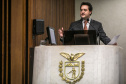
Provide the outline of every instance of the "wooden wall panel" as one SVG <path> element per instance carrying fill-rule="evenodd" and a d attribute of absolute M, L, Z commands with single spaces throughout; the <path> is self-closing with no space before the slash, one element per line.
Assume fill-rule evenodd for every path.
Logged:
<path fill-rule="evenodd" d="M 4 22 L 4 4 L 3 0 L 1 0 L 1 4 L 2 2 L 1 7 L 2 7 L 1 10 L 2 8 L 1 17 L 2 23 L 1 21 L 2 25 L 1 24 L 2 28 L 2 33 L 1 31 L 2 37 L 1 35 L 2 39 L 2 51 L 1 49 L 2 57 L 2 74 L 1 79 L 2 77 L 1 82 L 1 84 L 5 83 L 4 82 L 4 24 L 3 26 Z"/>
<path fill-rule="evenodd" d="M 55 28 L 55 35 L 58 36 L 57 29 L 56 31 L 57 25 L 57 18 L 56 20 L 57 16 L 57 11 L 56 13 L 57 9 L 56 11 L 57 6 L 57 2 L 56 4 L 57 0 L 52 0 L 52 8 L 51 6 L 52 10 L 52 15 L 51 13 L 52 21 L 51 20 L 52 25 L 51 26 Z M 57 41 L 58 41 L 57 37 L 56 40 Z"/>
<path fill-rule="evenodd" d="M 46 27 L 49 26 L 53 27 L 55 30 L 57 44 L 62 44 L 60 41 L 60 39 L 58 33 L 58 29 L 62 27 L 64 27 L 64 30 L 68 30 L 69 27 L 71 22 L 74 21 L 75 17 L 74 11 L 74 0 L 2 0 L 2 84 L 29 84 L 29 74 L 30 68 L 29 70 L 30 64 L 29 65 L 30 60 L 30 56 L 29 55 L 31 46 L 32 47 L 34 47 L 39 45 L 41 40 L 45 39 L 47 36 Z M 43 19 L 45 24 L 44 27 L 44 34 L 35 36 L 35 40 L 33 37 L 32 31 L 33 27 L 33 19 Z"/>
<path fill-rule="evenodd" d="M 8 67 L 8 0 L 2 0 L 2 84 L 8 84 L 8 70 L 9 72 Z"/>
<path fill-rule="evenodd" d="M 1 48 L 0 51 L 1 52 L 1 60 L 0 60 L 2 64 L 1 65 L 3 66 L 1 67 L 1 72 L 2 73 L 0 78 L 2 78 L 0 79 L 1 81 L 0 82 L 1 84 L 4 84 L 4 25 L 3 24 L 4 24 L 4 1 L 3 0 L 1 0 L 1 7 L 0 8 L 1 12 L 0 12 L 1 14 L 0 14 L 1 16 L 0 16 L 1 18 L 0 19 L 1 20 L 0 23 L 2 28 L 1 29 L 2 31 L 1 31 L 1 37 L 0 37 L 2 41 L 1 42 L 2 42 L 2 44 L 0 44 L 0 45 L 2 45 L 2 48 L 0 47 Z M 1 50 L 2 49 L 2 50 Z"/>
<path fill-rule="evenodd" d="M 6 12 L 5 17 L 6 15 L 6 21 L 5 19 L 6 23 L 6 24 L 5 28 L 6 26 L 5 32 L 6 30 L 5 35 L 6 33 L 5 37 L 6 36 L 5 40 L 6 38 L 6 51 L 5 49 L 6 52 L 6 84 L 8 84 L 8 81 L 7 80 L 9 80 L 8 73 L 8 64 L 9 60 L 8 59 L 8 51 L 9 53 L 8 48 L 8 36 L 9 30 L 8 32 L 9 28 L 8 30 L 9 27 L 8 22 L 9 18 L 8 20 L 8 10 L 9 12 L 8 6 L 9 2 L 8 4 L 8 0 L 6 0 Z"/>
<path fill-rule="evenodd" d="M 55 32 L 56 36 L 57 44 L 62 44 L 59 39 L 58 30 L 59 28 L 64 27 L 64 30 L 68 30 L 71 22 L 73 22 L 75 18 L 74 15 L 75 17 L 74 8 L 74 0 L 35 0 L 34 3 L 34 7 L 33 12 L 34 10 L 35 16 L 32 18 L 37 19 L 44 19 L 45 24 L 45 28 L 44 26 L 45 31 L 43 32 L 46 32 L 42 35 L 37 35 L 35 41 L 36 39 L 35 44 L 37 47 L 40 43 L 40 40 L 42 40 L 46 38 L 47 37 L 46 28 L 47 26 L 51 26 L 51 27 L 55 28 Z"/>
<path fill-rule="evenodd" d="M 60 9 L 60 3 L 59 5 L 60 0 L 56 0 L 56 18 L 57 16 L 56 21 L 57 25 L 56 23 L 56 28 L 61 28 L 60 25 L 60 16 L 59 18 L 60 14 L 60 11 L 59 13 Z M 57 42 L 57 44 L 58 44 L 62 43 L 59 41 L 60 37 L 59 37 L 58 33 L 56 33 L 58 37 L 56 38 Z M 57 32 L 58 32 L 58 30 L 54 31 Z"/>
<path fill-rule="evenodd" d="M 28 71 L 27 69 L 28 73 L 26 73 L 28 76 L 26 84 L 31 84 L 30 80 L 30 76 L 32 76 L 30 73 L 30 64 L 31 66 L 30 62 L 31 58 L 30 60 L 30 48 L 36 45 L 32 44 L 34 43 L 34 40 L 32 34 L 33 20 L 35 18 L 32 18 L 36 15 L 35 14 L 33 11 L 35 8 L 33 5 L 34 2 L 32 2 L 36 0 L 28 0 L 28 18 L 27 16 L 28 20 L 28 62 L 27 60 L 28 64 Z"/>
<path fill-rule="evenodd" d="M 25 11 L 25 3 L 24 1 L 26 0 L 11 0 L 11 84 L 24 84 L 24 73 L 25 69 L 24 71 L 25 54 L 25 28 L 26 30 L 25 25 L 26 21 L 25 19 L 25 15 L 26 15 L 24 11 Z"/>

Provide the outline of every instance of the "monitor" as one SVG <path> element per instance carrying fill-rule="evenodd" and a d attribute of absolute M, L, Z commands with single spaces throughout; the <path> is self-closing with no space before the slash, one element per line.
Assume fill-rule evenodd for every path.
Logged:
<path fill-rule="evenodd" d="M 56 41 L 55 32 L 54 28 L 50 27 L 48 27 L 46 28 L 48 37 L 49 43 L 49 44 L 56 45 L 57 44 Z"/>
<path fill-rule="evenodd" d="M 66 45 L 97 45 L 97 40 L 96 31 L 94 30 L 77 30 L 75 31 L 64 31 L 63 38 L 63 44 Z"/>

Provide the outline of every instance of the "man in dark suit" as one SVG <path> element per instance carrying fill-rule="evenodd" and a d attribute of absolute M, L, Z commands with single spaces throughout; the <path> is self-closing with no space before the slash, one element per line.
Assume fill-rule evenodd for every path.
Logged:
<path fill-rule="evenodd" d="M 97 36 L 99 35 L 101 41 L 105 44 L 107 44 L 111 41 L 109 37 L 107 37 L 105 32 L 104 31 L 101 23 L 92 19 L 91 19 L 90 15 L 91 16 L 93 8 L 91 4 L 88 2 L 82 2 L 80 6 L 80 13 L 81 19 L 77 21 L 71 23 L 69 30 L 74 30 L 72 31 L 77 30 L 96 30 Z M 58 32 L 61 38 L 63 37 L 63 26 L 62 29 L 59 29 Z"/>

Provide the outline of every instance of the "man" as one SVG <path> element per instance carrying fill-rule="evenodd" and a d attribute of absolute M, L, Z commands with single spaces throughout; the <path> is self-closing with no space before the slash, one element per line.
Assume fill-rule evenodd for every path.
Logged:
<path fill-rule="evenodd" d="M 101 23 L 92 19 L 91 19 L 90 15 L 91 16 L 93 8 L 91 4 L 88 2 L 82 2 L 80 6 L 80 13 L 81 19 L 72 23 L 71 24 L 69 30 L 74 30 L 72 31 L 77 30 L 96 30 L 97 37 L 99 35 L 100 36 L 100 40 L 105 44 L 107 44 L 111 41 L 109 37 L 107 37 L 105 32 L 104 31 Z M 58 32 L 61 38 L 63 37 L 63 26 L 62 29 L 59 29 Z"/>
<path fill-rule="evenodd" d="M 74 66 L 72 69 L 68 74 L 72 73 L 72 78 L 76 78 L 76 71 Z"/>

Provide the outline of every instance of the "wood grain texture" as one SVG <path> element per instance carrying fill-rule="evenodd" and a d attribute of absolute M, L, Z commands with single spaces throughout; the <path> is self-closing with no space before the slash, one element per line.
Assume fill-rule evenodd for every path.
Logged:
<path fill-rule="evenodd" d="M 9 28 L 8 30 L 9 26 L 8 25 L 8 18 L 9 20 L 8 15 L 8 10 L 9 12 L 8 6 L 9 2 L 8 4 L 8 0 L 6 0 L 6 12 L 5 17 L 6 15 L 6 21 L 5 19 L 6 23 L 6 84 L 8 84 L 8 59 L 9 61 L 8 56 L 8 51 L 9 53 L 8 48 L 8 36 L 9 30 L 8 32 Z"/>
<path fill-rule="evenodd" d="M 25 22 L 26 24 L 25 19 L 25 0 L 12 0 L 11 3 L 11 84 L 24 84 L 25 65 L 24 66 L 25 62 Z"/>
<path fill-rule="evenodd" d="M 4 84 L 4 71 L 5 73 L 4 69 L 5 71 L 4 67 L 5 63 L 4 65 L 4 24 L 3 26 L 4 22 L 4 0 L 2 0 L 2 84 Z"/>
<path fill-rule="evenodd" d="M 42 40 L 46 38 L 47 37 L 46 28 L 48 26 L 53 27 L 55 30 L 57 44 L 62 44 L 59 39 L 58 30 L 59 28 L 64 27 L 64 30 L 68 30 L 71 22 L 73 22 L 75 18 L 74 15 L 75 17 L 74 10 L 74 0 L 35 0 L 33 4 L 34 4 L 34 13 L 35 13 L 33 18 L 36 19 L 43 19 L 45 24 L 44 25 L 44 34 L 42 35 L 37 35 L 36 38 L 35 44 L 37 47 L 40 43 L 40 40 Z"/>
<path fill-rule="evenodd" d="M 74 0 L 2 0 L 2 24 L 5 24 L 3 25 L 2 26 L 2 84 L 8 84 L 9 82 L 12 84 L 29 84 L 29 75 L 30 67 L 29 69 L 30 63 L 30 48 L 33 47 L 37 46 L 40 44 L 40 40 L 42 40 L 46 38 L 47 36 L 46 27 L 48 27 L 49 26 L 54 28 L 55 30 L 56 40 L 58 45 L 61 45 L 60 39 L 58 33 L 58 29 L 62 27 L 64 27 L 64 30 L 68 30 L 69 27 L 71 22 L 73 22 L 75 18 L 74 9 Z M 35 36 L 34 40 L 33 38 L 33 33 L 32 35 L 33 27 L 33 19 L 43 19 L 44 21 L 44 34 Z M 25 67 L 28 66 L 28 68 Z M 28 11 L 28 16 L 27 14 Z M 10 33 L 10 37 L 9 35 Z M 28 38 L 28 42 L 27 40 Z"/>

